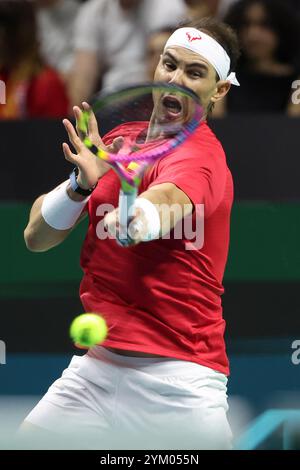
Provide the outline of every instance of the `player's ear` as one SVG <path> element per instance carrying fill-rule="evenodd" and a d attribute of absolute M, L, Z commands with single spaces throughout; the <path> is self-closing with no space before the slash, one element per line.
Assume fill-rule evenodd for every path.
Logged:
<path fill-rule="evenodd" d="M 215 103 L 223 98 L 229 91 L 231 87 L 231 83 L 229 81 L 223 80 L 219 80 L 216 85 L 216 88 L 214 93 L 212 97 L 211 98 L 211 102 L 214 103 Z"/>

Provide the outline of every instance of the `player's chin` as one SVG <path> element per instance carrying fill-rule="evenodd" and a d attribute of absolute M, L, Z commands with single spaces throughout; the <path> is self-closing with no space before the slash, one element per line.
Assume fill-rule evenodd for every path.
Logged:
<path fill-rule="evenodd" d="M 190 119 L 190 118 L 187 113 L 182 113 L 175 118 L 171 119 L 168 121 L 170 133 L 171 135 L 176 134 L 176 133 L 181 131 L 183 127 L 185 127 L 188 123 Z"/>

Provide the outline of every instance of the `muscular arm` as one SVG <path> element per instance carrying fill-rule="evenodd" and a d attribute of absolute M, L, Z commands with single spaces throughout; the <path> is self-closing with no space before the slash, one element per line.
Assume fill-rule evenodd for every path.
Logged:
<path fill-rule="evenodd" d="M 163 183 L 152 187 L 139 196 L 147 199 L 151 202 L 156 205 L 159 211 L 161 226 L 161 236 L 163 236 L 171 231 L 180 220 L 193 212 L 193 206 L 188 196 L 173 183 Z"/>
<path fill-rule="evenodd" d="M 173 183 L 161 183 L 150 188 L 138 197 L 149 200 L 158 210 L 160 221 L 160 237 L 162 237 L 171 231 L 180 220 L 192 213 L 193 209 L 193 205 L 188 196 Z M 139 222 L 141 223 L 140 227 L 136 233 L 133 232 L 130 236 L 134 239 L 134 244 L 138 244 L 143 240 L 149 229 L 147 221 L 144 212 L 140 209 L 136 209 L 136 214 L 134 218 L 130 223 L 131 227 L 139 226 Z M 105 216 L 105 224 L 110 234 L 113 235 L 116 231 L 116 227 L 119 228 L 119 209 L 116 209 Z"/>
<path fill-rule="evenodd" d="M 34 203 L 31 210 L 28 224 L 24 231 L 24 237 L 27 248 L 33 252 L 44 252 L 58 245 L 64 241 L 75 227 L 86 217 L 87 213 L 83 212 L 78 219 L 76 224 L 71 228 L 67 230 L 57 230 L 49 226 L 45 221 L 41 213 L 41 208 L 45 195 L 41 195 Z M 71 199 L 77 201 L 83 200 L 85 198 L 73 192 L 71 188 L 68 188 L 68 194 Z"/>
<path fill-rule="evenodd" d="M 109 166 L 94 155 L 85 147 L 74 127 L 70 121 L 64 120 L 63 122 L 69 137 L 70 141 L 77 153 L 74 154 L 67 143 L 63 143 L 63 150 L 66 160 L 78 167 L 78 172 L 77 182 L 82 189 L 89 189 L 95 187 L 100 179 L 110 170 Z M 42 216 L 41 209 L 45 195 L 38 198 L 34 203 L 30 213 L 29 221 L 24 233 L 25 242 L 29 250 L 36 252 L 41 252 L 46 251 L 56 246 L 65 240 L 69 234 L 86 216 L 86 212 L 82 212 L 71 228 L 66 230 L 57 230 L 47 224 Z M 106 147 L 103 142 L 99 134 L 97 122 L 94 114 L 91 112 L 88 125 L 88 136 L 93 143 L 107 151 L 117 152 L 122 145 L 123 139 L 116 138 L 110 146 Z M 82 201 L 86 198 L 73 191 L 69 184 L 67 188 L 68 197 L 73 201 L 78 202 Z M 77 124 L 81 116 L 82 111 L 79 107 L 74 107 L 74 112 Z M 86 102 L 85 104 L 85 110 L 90 109 Z"/>

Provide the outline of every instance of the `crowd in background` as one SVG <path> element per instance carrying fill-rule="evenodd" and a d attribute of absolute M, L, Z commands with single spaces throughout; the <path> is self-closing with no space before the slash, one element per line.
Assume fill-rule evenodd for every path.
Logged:
<path fill-rule="evenodd" d="M 241 87 L 232 87 L 227 99 L 214 109 L 214 117 L 222 117 L 232 113 L 277 112 L 295 116 L 300 115 L 300 106 L 292 101 L 293 83 L 300 78 L 299 18 L 300 0 L 74 0 L 0 0 L 0 79 L 6 84 L 6 104 L 0 104 L 0 119 L 13 119 L 49 117 L 65 117 L 74 105 L 89 100 L 97 90 L 151 80 L 160 55 L 169 36 L 181 23 L 203 17 L 212 16 L 226 21 L 238 34 L 241 47 L 241 57 L 236 71 Z"/>

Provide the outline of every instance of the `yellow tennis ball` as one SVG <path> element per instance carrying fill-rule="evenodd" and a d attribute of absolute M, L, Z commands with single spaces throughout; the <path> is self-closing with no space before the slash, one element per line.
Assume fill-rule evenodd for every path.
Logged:
<path fill-rule="evenodd" d="M 86 313 L 76 317 L 71 324 L 70 329 L 70 335 L 74 343 L 79 347 L 91 347 L 97 344 L 101 343 L 106 339 L 108 331 L 107 325 L 103 317 L 102 317 L 97 314 L 90 313 Z"/>

